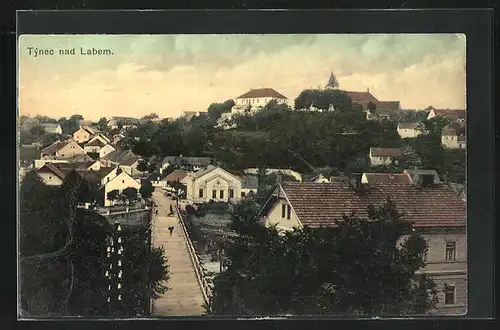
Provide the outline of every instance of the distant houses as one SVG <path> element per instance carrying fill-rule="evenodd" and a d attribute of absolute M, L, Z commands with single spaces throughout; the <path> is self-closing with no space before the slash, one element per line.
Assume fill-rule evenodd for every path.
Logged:
<path fill-rule="evenodd" d="M 466 139 L 464 134 L 461 134 L 461 129 L 460 128 L 452 127 L 447 127 L 442 130 L 442 133 L 441 140 L 443 147 L 450 149 L 466 149 Z"/>
<path fill-rule="evenodd" d="M 398 161 L 402 155 L 401 149 L 397 148 L 378 148 L 372 147 L 369 152 L 369 156 L 370 162 L 372 166 L 387 166 L 398 162 Z"/>
<path fill-rule="evenodd" d="M 45 123 L 41 125 L 44 129 L 46 133 L 53 134 L 62 134 L 62 129 L 59 123 Z"/>
<path fill-rule="evenodd" d="M 209 157 L 186 157 L 182 155 L 178 156 L 166 156 L 163 160 L 161 166 L 161 172 L 170 166 L 177 167 L 179 169 L 189 171 L 196 171 L 206 167 L 214 163 L 213 159 Z"/>
<path fill-rule="evenodd" d="M 430 106 L 425 110 L 429 111 L 428 117 L 427 118 L 428 120 L 438 116 L 444 117 L 456 122 L 463 123 L 465 122 L 466 116 L 466 111 L 463 109 L 437 109 L 431 106 Z"/>
<path fill-rule="evenodd" d="M 411 122 L 413 123 L 399 123 L 397 129 L 398 135 L 402 138 L 414 138 L 418 136 L 421 132 L 419 129 L 419 123 Z"/>

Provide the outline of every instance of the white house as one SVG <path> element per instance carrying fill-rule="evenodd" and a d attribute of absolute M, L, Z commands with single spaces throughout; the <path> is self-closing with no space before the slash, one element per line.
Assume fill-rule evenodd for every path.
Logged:
<path fill-rule="evenodd" d="M 442 131 L 442 135 L 441 140 L 442 144 L 445 148 L 454 149 L 465 149 L 466 147 L 466 143 L 465 136 L 461 135 L 458 135 L 455 129 L 451 128 L 444 128 Z"/>
<path fill-rule="evenodd" d="M 116 190 L 120 193 L 126 188 L 130 187 L 134 188 L 138 190 L 140 189 L 140 183 L 133 179 L 129 174 L 123 171 L 108 182 L 102 187 L 104 195 L 104 206 L 111 206 L 112 202 L 107 199 L 107 194 L 111 191 Z"/>
<path fill-rule="evenodd" d="M 153 186 L 154 187 L 158 187 L 163 188 L 165 185 L 165 183 L 162 176 L 159 172 L 153 172 L 145 179 L 149 181 L 150 181 Z"/>
<path fill-rule="evenodd" d="M 396 148 L 376 148 L 372 147 L 369 152 L 369 156 L 370 160 L 372 166 L 391 165 L 394 161 L 396 164 L 398 160 L 402 155 L 401 149 Z"/>
<path fill-rule="evenodd" d="M 45 148 L 41 150 L 40 158 L 42 158 L 47 156 L 52 157 L 59 159 L 71 158 L 80 155 L 85 155 L 85 150 L 73 140 L 69 140 L 65 141 L 57 141 Z"/>
<path fill-rule="evenodd" d="M 274 101 L 280 104 L 287 104 L 288 99 L 283 95 L 271 88 L 260 88 L 258 89 L 252 89 L 246 93 L 234 99 L 235 105 L 239 106 L 248 105 L 255 107 L 263 107 L 269 103 L 269 102 Z"/>
<path fill-rule="evenodd" d="M 210 165 L 204 170 L 202 170 L 192 173 L 190 173 L 179 182 L 183 183 L 186 187 L 186 199 L 195 203 L 203 203 L 208 202 L 211 200 L 219 202 L 226 202 L 239 200 L 241 197 L 241 189 L 242 183 L 241 179 L 221 168 Z"/>
<path fill-rule="evenodd" d="M 62 134 L 62 129 L 60 125 L 61 124 L 53 123 L 46 123 L 42 125 L 46 133 L 53 134 Z"/>
<path fill-rule="evenodd" d="M 295 178 L 297 181 L 302 182 L 303 180 L 302 175 L 299 173 L 293 170 L 289 169 L 279 169 L 267 168 L 266 171 L 266 175 L 268 175 L 272 173 L 282 174 L 283 175 L 287 175 Z M 248 168 L 244 170 L 244 173 L 249 174 L 258 174 L 259 170 L 258 168 Z"/>
<path fill-rule="evenodd" d="M 99 158 L 103 158 L 110 153 L 116 150 L 111 144 L 107 144 L 100 149 L 99 150 Z"/>
<path fill-rule="evenodd" d="M 93 137 L 93 133 L 87 128 L 88 127 L 82 126 L 77 131 L 73 133 L 73 140 L 77 142 L 78 143 L 83 143 L 88 141 Z"/>
<path fill-rule="evenodd" d="M 431 119 L 437 116 L 440 116 L 445 117 L 453 121 L 461 123 L 464 123 L 466 119 L 466 111 L 463 109 L 435 109 L 434 107 L 430 106 L 425 110 L 430 111 L 428 115 L 427 120 Z"/>
<path fill-rule="evenodd" d="M 437 315 L 453 315 L 465 313 L 467 309 L 467 255 L 466 224 L 467 220 L 466 203 L 450 188 L 445 185 L 434 185 L 424 190 L 413 184 L 384 184 L 382 190 L 376 187 L 360 192 L 355 185 L 345 181 L 338 181 L 330 183 L 279 183 L 273 193 L 260 211 L 260 222 L 267 227 L 274 226 L 281 232 L 304 227 L 315 228 L 336 226 L 335 220 L 342 220 L 342 215 L 355 213 L 358 217 L 367 218 L 367 210 L 369 205 L 379 206 L 384 204 L 388 198 L 395 202 L 398 211 L 405 214 L 405 220 L 412 222 L 414 227 L 420 231 L 428 246 L 422 257 L 426 265 L 422 270 L 434 279 L 438 287 L 438 299 L 437 308 L 431 312 Z"/>
<path fill-rule="evenodd" d="M 53 164 L 48 163 L 37 169 L 36 172 L 37 174 L 46 185 L 53 186 L 60 186 L 63 182 L 67 174 L 66 172 L 61 170 Z"/>
<path fill-rule="evenodd" d="M 399 123 L 397 129 L 398 135 L 402 138 L 413 138 L 417 136 L 421 133 L 419 129 L 418 128 L 419 123 Z"/>

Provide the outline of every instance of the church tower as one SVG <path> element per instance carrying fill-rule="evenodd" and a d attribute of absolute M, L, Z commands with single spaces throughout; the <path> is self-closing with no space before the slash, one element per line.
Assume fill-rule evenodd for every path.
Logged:
<path fill-rule="evenodd" d="M 327 86 L 326 84 L 325 89 L 337 89 L 339 88 L 339 84 L 336 78 L 332 72 L 328 81 Z"/>

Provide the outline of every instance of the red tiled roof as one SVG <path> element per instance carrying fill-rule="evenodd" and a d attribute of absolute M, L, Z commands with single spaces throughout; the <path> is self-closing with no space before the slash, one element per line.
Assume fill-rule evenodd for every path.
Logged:
<path fill-rule="evenodd" d="M 453 119 L 465 119 L 466 114 L 465 111 L 466 110 L 456 109 L 434 109 L 434 111 L 437 116 L 441 116 L 446 117 Z"/>
<path fill-rule="evenodd" d="M 381 173 L 364 173 L 367 179 L 369 185 L 386 184 L 392 184 L 390 183 L 399 184 L 412 184 L 410 177 L 406 174 Z"/>
<path fill-rule="evenodd" d="M 102 147 L 106 145 L 101 141 L 98 139 L 96 139 L 86 144 L 86 146 L 97 146 Z"/>
<path fill-rule="evenodd" d="M 186 177 L 188 173 L 188 172 L 180 170 L 174 170 L 173 172 L 167 175 L 164 179 L 165 181 L 169 182 L 180 181 Z"/>
<path fill-rule="evenodd" d="M 402 154 L 400 149 L 396 148 L 370 148 L 370 152 L 371 156 L 376 157 L 400 157 Z"/>
<path fill-rule="evenodd" d="M 424 188 L 419 188 L 413 185 L 401 184 L 381 184 L 374 187 L 370 187 L 369 191 L 362 195 L 356 193 L 349 183 L 338 182 L 328 183 L 283 183 L 282 186 L 286 196 L 290 202 L 302 225 L 311 227 L 328 226 L 335 226 L 335 219 L 341 220 L 344 215 L 354 214 L 359 217 L 367 218 L 367 209 L 369 205 L 379 206 L 384 204 L 389 197 L 395 203 L 398 210 L 404 214 L 403 219 L 410 221 L 417 227 L 443 227 L 466 226 L 466 204 L 461 198 L 457 197 L 455 192 L 445 185 L 434 185 Z"/>
<path fill-rule="evenodd" d="M 371 102 L 375 104 L 376 104 L 380 102 L 369 92 L 361 92 L 349 91 L 345 91 L 351 99 L 353 103 L 367 103 Z"/>
<path fill-rule="evenodd" d="M 262 88 L 258 89 L 253 89 L 246 93 L 236 98 L 239 98 L 237 99 L 244 98 L 255 98 L 270 97 L 274 98 L 287 99 L 286 97 L 278 92 L 271 88 Z"/>
<path fill-rule="evenodd" d="M 376 108 L 378 109 L 387 110 L 399 110 L 400 108 L 400 102 L 398 101 L 380 101 L 376 104 Z"/>
<path fill-rule="evenodd" d="M 52 163 L 47 163 L 37 170 L 37 172 L 42 173 L 47 173 L 49 172 L 54 174 L 60 178 L 61 180 L 65 180 L 64 179 L 69 172 L 73 169 L 62 169 Z"/>

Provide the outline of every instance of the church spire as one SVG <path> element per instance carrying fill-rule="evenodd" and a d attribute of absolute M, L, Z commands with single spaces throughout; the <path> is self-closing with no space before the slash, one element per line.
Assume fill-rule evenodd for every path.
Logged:
<path fill-rule="evenodd" d="M 328 81 L 328 85 L 327 83 L 326 88 L 330 88 L 337 89 L 339 88 L 339 84 L 336 78 L 332 72 Z"/>

